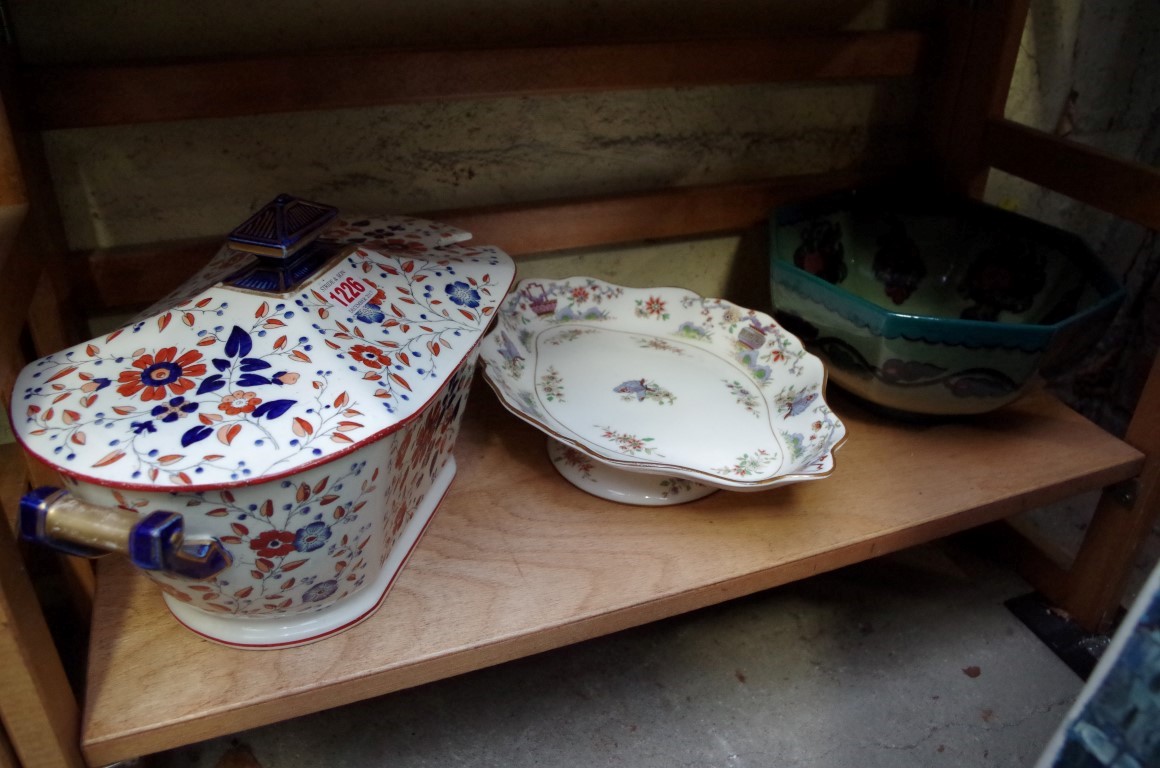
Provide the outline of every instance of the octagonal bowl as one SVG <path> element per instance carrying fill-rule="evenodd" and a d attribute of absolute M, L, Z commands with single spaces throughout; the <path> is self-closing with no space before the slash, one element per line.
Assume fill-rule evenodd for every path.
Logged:
<path fill-rule="evenodd" d="M 507 410 L 548 434 L 552 461 L 564 476 L 583 490 L 628 504 L 678 504 L 720 489 L 754 491 L 827 476 L 833 468 L 833 452 L 845 436 L 845 427 L 824 401 L 825 372 L 822 363 L 768 315 L 677 288 L 631 289 L 584 276 L 561 281 L 522 281 L 502 304 L 496 325 L 480 345 L 485 377 Z"/>
<path fill-rule="evenodd" d="M 994 410 L 1022 396 L 1039 374 L 1050 375 L 1065 369 L 1099 337 L 1123 300 L 1123 289 L 1080 239 L 1061 230 L 982 203 L 886 190 L 857 190 L 777 209 L 771 221 L 771 289 L 776 318 L 826 362 L 832 381 L 866 401 L 894 413 L 943 416 L 975 414 Z"/>

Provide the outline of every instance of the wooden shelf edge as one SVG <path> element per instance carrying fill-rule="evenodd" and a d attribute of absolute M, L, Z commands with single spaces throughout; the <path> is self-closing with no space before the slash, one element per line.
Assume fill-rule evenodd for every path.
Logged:
<path fill-rule="evenodd" d="M 165 732 L 147 730 L 100 739 L 85 739 L 82 749 L 90 765 L 104 765 L 144 754 L 166 750 L 396 692 L 557 649 L 740 598 L 941 538 L 1003 517 L 1011 512 L 995 507 L 975 514 L 908 528 L 887 542 L 866 541 L 828 552 L 825 565 L 806 559 L 720 582 L 644 604 L 624 607 L 609 613 L 544 628 L 533 634 L 515 636 L 393 669 L 301 693 L 272 698 L 241 711 L 226 710 L 172 724 Z"/>
<path fill-rule="evenodd" d="M 779 38 L 629 43 L 495 49 L 431 50 L 378 50 L 277 57 L 32 68 L 22 74 L 38 126 L 45 130 L 374 106 L 422 101 L 773 82 L 910 77 L 917 73 L 927 38 L 919 31 L 892 30 L 867 32 L 844 32 Z"/>
<path fill-rule="evenodd" d="M 538 433 L 501 411 L 490 392 L 476 391 L 460 443 L 460 477 L 382 611 L 360 627 L 313 647 L 270 652 L 240 652 L 217 648 L 192 637 L 167 616 L 154 586 L 119 562 L 104 572 L 103 617 L 126 628 L 96 627 L 89 689 L 93 697 L 85 719 L 83 749 L 94 765 L 167 749 L 423 684 L 693 610 L 945 536 L 1131 477 L 1140 470 L 1144 456 L 1042 393 L 1031 394 L 1010 414 L 963 425 L 920 427 L 891 424 L 838 403 L 854 437 L 838 452 L 835 477 L 762 494 L 722 494 L 682 507 L 622 514 L 622 508 L 571 489 L 546 463 Z M 216 680 L 229 682 L 230 694 L 204 698 L 204 705 L 180 704 L 194 681 L 178 682 L 167 712 L 160 714 L 121 690 L 125 674 L 148 681 L 173 674 L 175 657 L 194 669 L 211 669 Z M 253 675 L 268 666 L 327 670 L 317 681 L 289 680 L 264 690 Z M 614 531 L 606 551 L 542 551 L 541 543 Z M 1039 451 L 1029 476 L 1000 472 L 1032 448 Z M 904 465 L 882 473 L 881 452 L 901 453 L 916 475 L 908 478 Z M 400 625 L 430 634 L 429 638 L 381 636 Z M 574 607 L 558 607 L 559 597 L 579 592 L 592 596 Z M 951 475 L 929 476 L 944 461 L 955 466 Z M 578 574 L 585 574 L 572 591 L 558 591 Z M 886 483 L 879 494 L 863 486 L 869 480 Z M 514 575 L 528 589 L 501 586 Z M 138 720 L 124 708 L 146 708 Z M 459 584 L 465 570 L 476 576 Z"/>
<path fill-rule="evenodd" d="M 736 231 L 760 224 L 776 205 L 862 184 L 876 177 L 871 173 L 848 171 L 734 183 L 696 186 L 603 196 L 419 213 L 415 214 L 470 230 L 475 242 L 497 245 L 516 258 L 553 251 Z M 223 242 L 216 237 L 96 250 L 72 255 L 80 267 L 71 274 L 76 296 L 83 297 L 88 313 L 146 306 L 173 290 L 209 260 Z"/>

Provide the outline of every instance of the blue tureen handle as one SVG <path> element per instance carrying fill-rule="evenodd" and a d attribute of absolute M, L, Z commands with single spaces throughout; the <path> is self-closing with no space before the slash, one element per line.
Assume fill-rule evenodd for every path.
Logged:
<path fill-rule="evenodd" d="M 200 542 L 184 540 L 184 519 L 177 512 L 157 511 L 142 516 L 132 511 L 95 505 L 81 500 L 62 488 L 42 487 L 25 494 L 19 504 L 19 531 L 23 539 L 45 545 L 66 553 L 86 557 L 95 557 L 114 552 L 126 554 L 134 564 L 143 569 L 161 571 L 186 578 L 208 579 L 228 566 L 232 560 L 223 545 L 215 539 Z"/>

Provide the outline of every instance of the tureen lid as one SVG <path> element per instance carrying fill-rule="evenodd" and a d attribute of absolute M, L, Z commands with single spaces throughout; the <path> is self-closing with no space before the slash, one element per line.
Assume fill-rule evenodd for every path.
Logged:
<path fill-rule="evenodd" d="M 11 405 L 14 431 L 29 451 L 66 475 L 108 486 L 165 490 L 221 488 L 279 477 L 342 455 L 399 427 L 431 401 L 477 345 L 514 278 L 512 259 L 495 247 L 464 245 L 470 233 L 411 217 L 343 218 L 331 207 L 282 195 L 237 228 L 212 261 L 170 296 L 119 330 L 32 362 L 17 379 Z"/>

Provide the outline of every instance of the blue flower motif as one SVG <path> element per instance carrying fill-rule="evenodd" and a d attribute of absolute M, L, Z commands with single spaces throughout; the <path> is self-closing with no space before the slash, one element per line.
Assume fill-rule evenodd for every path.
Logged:
<path fill-rule="evenodd" d="M 330 528 L 324 523 L 320 521 L 316 521 L 298 530 L 294 540 L 294 548 L 301 552 L 309 552 L 321 548 L 331 536 Z"/>
<path fill-rule="evenodd" d="M 456 281 L 445 286 L 445 291 L 449 299 L 455 304 L 472 308 L 478 307 L 480 302 L 480 294 L 467 283 L 460 281 Z"/>
<path fill-rule="evenodd" d="M 139 435 L 143 433 L 151 433 L 156 432 L 156 428 L 152 422 L 153 421 L 146 421 L 142 422 L 131 422 L 131 428 L 134 433 Z"/>
<path fill-rule="evenodd" d="M 186 415 L 195 412 L 198 408 L 197 402 L 187 401 L 181 395 L 170 400 L 167 404 L 155 406 L 151 411 L 151 415 L 156 418 L 160 418 L 164 423 L 171 423 L 176 421 Z"/>
<path fill-rule="evenodd" d="M 375 324 L 380 323 L 385 319 L 385 315 L 382 310 L 380 305 L 368 302 L 356 311 L 355 315 L 355 319 L 363 322 Z"/>
<path fill-rule="evenodd" d="M 327 598 L 334 594 L 338 587 L 337 580 L 332 580 L 321 582 L 313 586 L 302 595 L 303 602 L 318 602 Z"/>

